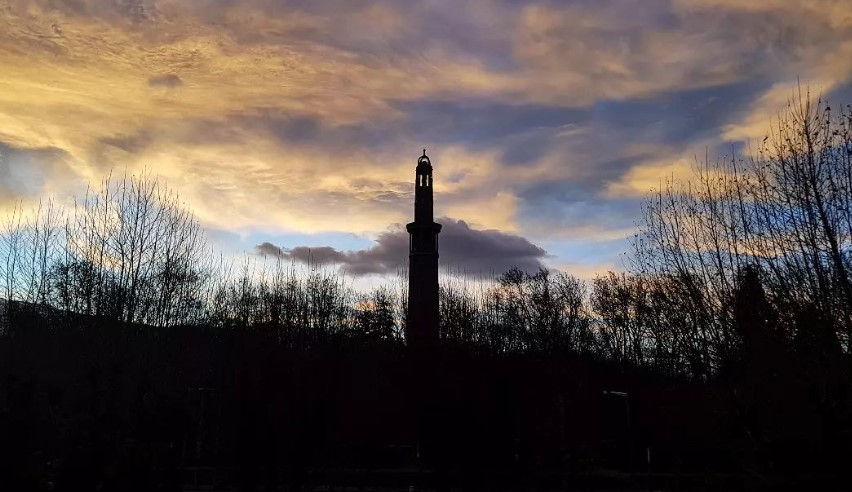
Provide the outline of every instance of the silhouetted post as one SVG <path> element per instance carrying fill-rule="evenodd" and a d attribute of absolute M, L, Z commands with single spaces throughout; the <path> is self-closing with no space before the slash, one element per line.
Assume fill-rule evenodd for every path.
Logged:
<path fill-rule="evenodd" d="M 415 182 L 415 220 L 406 226 L 410 235 L 408 311 L 406 327 L 406 339 L 410 346 L 431 346 L 438 338 L 439 313 L 438 306 L 438 236 L 442 226 L 434 222 L 433 213 L 433 187 L 432 166 L 424 148 L 424 154 L 418 159 Z"/>

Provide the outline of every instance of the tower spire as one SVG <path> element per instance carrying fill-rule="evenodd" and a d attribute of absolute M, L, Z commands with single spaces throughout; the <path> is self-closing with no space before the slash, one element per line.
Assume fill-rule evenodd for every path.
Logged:
<path fill-rule="evenodd" d="M 408 314 L 406 328 L 406 339 L 411 344 L 422 344 L 438 338 L 438 235 L 441 230 L 441 225 L 434 222 L 433 207 L 433 167 L 424 147 L 423 155 L 418 159 L 415 177 L 415 200 L 414 221 L 406 225 L 410 236 Z"/>

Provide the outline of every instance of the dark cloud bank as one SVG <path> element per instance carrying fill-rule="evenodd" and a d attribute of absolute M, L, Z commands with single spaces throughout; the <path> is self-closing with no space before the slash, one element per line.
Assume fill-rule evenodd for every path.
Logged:
<path fill-rule="evenodd" d="M 527 271 L 534 271 L 543 266 L 542 259 L 547 255 L 546 251 L 523 237 L 494 230 L 479 230 L 471 228 L 465 221 L 448 218 L 442 218 L 437 221 L 444 226 L 439 237 L 440 245 L 441 265 L 473 274 L 501 273 L 514 266 Z M 408 234 L 402 226 L 396 226 L 390 230 L 379 235 L 374 246 L 367 249 L 351 251 L 340 251 L 330 246 L 282 248 L 266 242 L 256 246 L 256 253 L 307 263 L 338 265 L 352 275 L 393 274 L 406 264 L 409 244 Z"/>

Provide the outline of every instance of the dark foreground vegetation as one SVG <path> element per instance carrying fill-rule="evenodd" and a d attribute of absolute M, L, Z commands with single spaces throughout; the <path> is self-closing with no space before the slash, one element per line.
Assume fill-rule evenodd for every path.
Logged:
<path fill-rule="evenodd" d="M 628 272 L 603 274 L 588 284 L 564 273 L 509 271 L 489 283 L 447 277 L 441 288 L 441 344 L 429 353 L 411 350 L 402 339 L 405 311 L 403 287 L 391 284 L 368 293 L 352 292 L 341 277 L 320 269 L 251 260 L 236 269 L 210 253 L 197 223 L 173 195 L 145 177 L 107 182 L 68 211 L 45 205 L 33 214 L 18 213 L 5 224 L 0 245 L 0 281 L 4 290 L 0 316 L 0 485 L 3 490 L 178 490 L 191 484 L 257 490 L 347 484 L 495 489 L 640 487 L 657 488 L 842 488 L 852 457 L 852 118 L 801 98 L 782 116 L 754 156 L 701 163 L 688 183 L 670 182 L 646 201 Z"/>

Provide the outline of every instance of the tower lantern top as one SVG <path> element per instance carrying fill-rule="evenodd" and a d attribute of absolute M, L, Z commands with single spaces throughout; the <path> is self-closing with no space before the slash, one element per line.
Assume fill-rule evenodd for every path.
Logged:
<path fill-rule="evenodd" d="M 429 158 L 426 154 L 426 150 L 424 147 L 423 151 L 423 155 L 418 159 L 418 166 L 422 165 L 423 164 L 427 164 L 431 166 L 431 162 Z"/>

